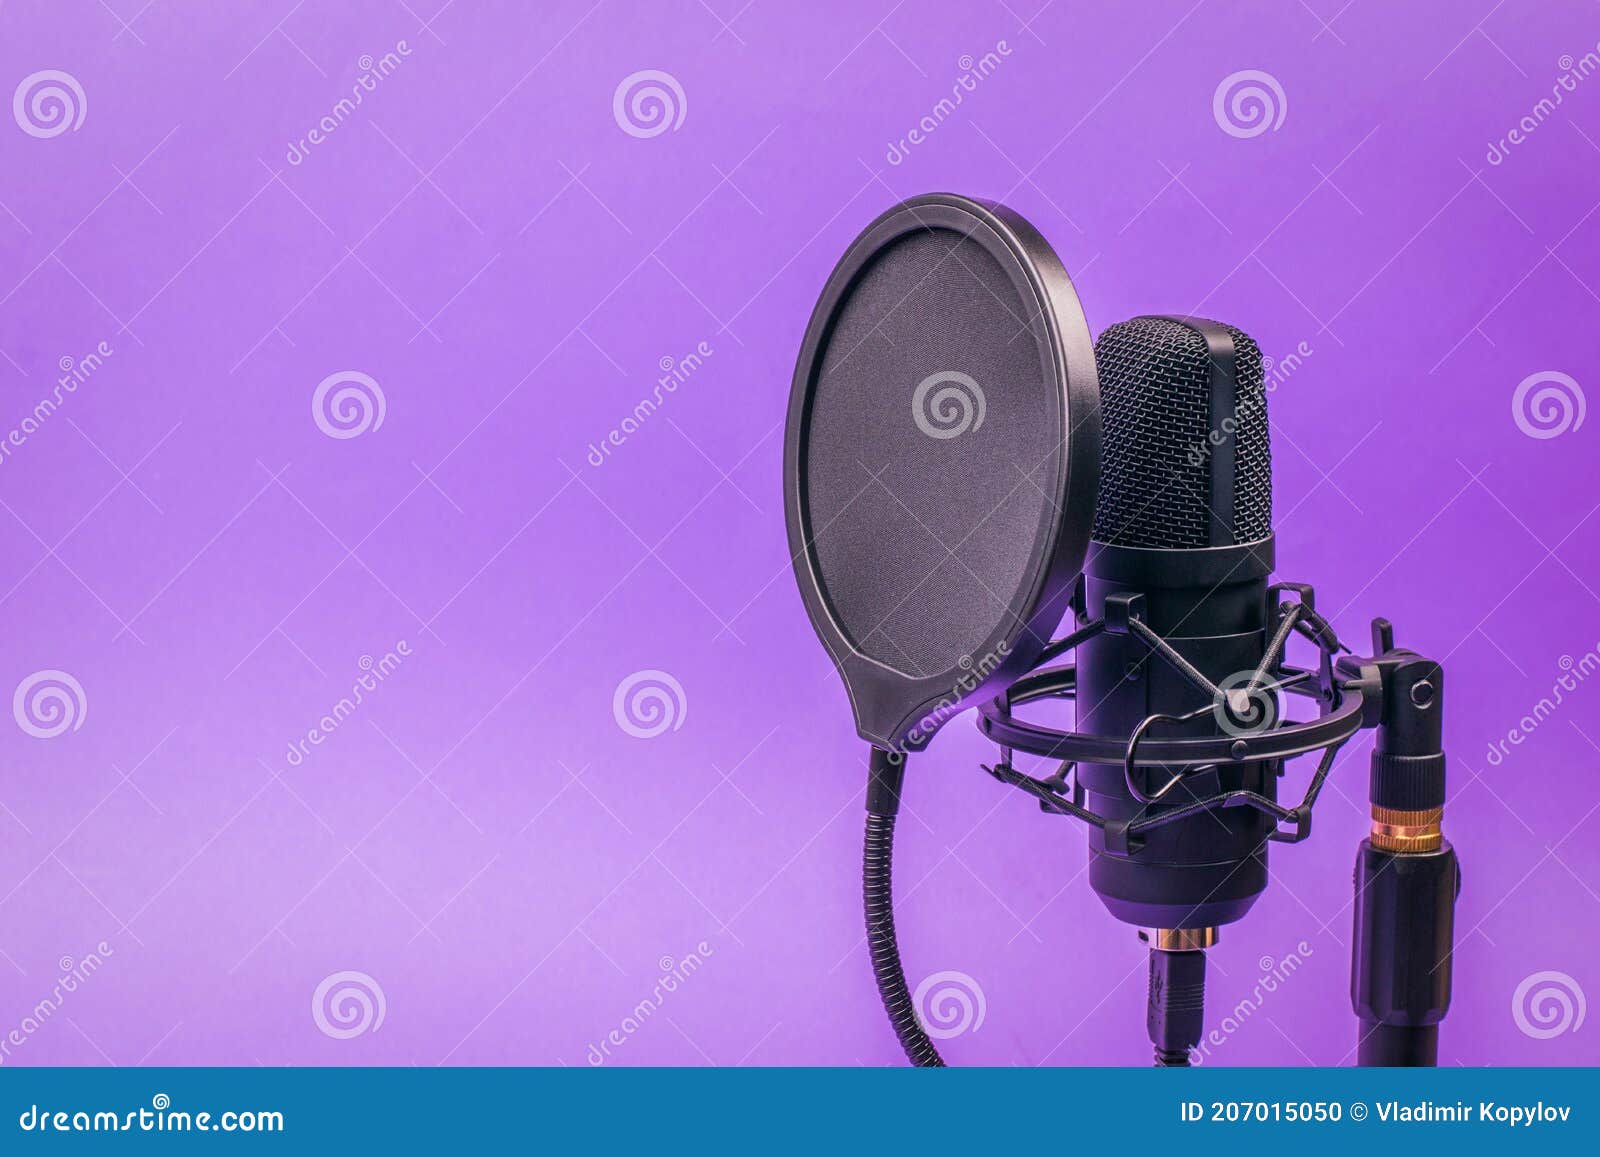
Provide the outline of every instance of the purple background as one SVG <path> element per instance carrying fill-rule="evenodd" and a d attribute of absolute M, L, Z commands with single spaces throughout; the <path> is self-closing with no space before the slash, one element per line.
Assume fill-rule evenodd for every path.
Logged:
<path fill-rule="evenodd" d="M 1003 199 L 1038 223 L 1075 277 L 1094 331 L 1137 312 L 1204 312 L 1248 329 L 1271 357 L 1312 350 L 1272 399 L 1282 577 L 1313 581 L 1347 638 L 1379 612 L 1450 668 L 1448 831 L 1466 862 L 1447 1064 L 1580 1063 L 1600 1060 L 1600 1025 L 1536 1039 L 1512 1015 L 1518 983 L 1547 969 L 1598 992 L 1600 682 L 1581 685 L 1496 767 L 1486 752 L 1600 641 L 1595 421 L 1538 439 L 1513 420 L 1512 393 L 1528 375 L 1557 370 L 1592 389 L 1600 262 L 1600 78 L 1583 78 L 1546 114 L 1533 109 L 1600 39 L 1595 4 L 1153 3 L 780 4 L 775 0 L 497 4 L 416 0 L 269 0 L 212 7 L 157 0 L 13 0 L 0 6 L 0 97 L 43 68 L 69 71 L 88 102 L 78 129 L 39 139 L 0 114 L 0 427 L 18 429 L 71 360 L 108 343 L 103 365 L 0 461 L 0 692 L 45 669 L 70 672 L 85 691 L 79 726 L 49 740 L 0 726 L 0 1039 L 54 992 L 59 968 L 105 942 L 112 953 L 4 1063 L 576 1064 L 654 991 L 661 966 L 700 950 L 704 965 L 612 1052 L 616 1064 L 896 1063 L 872 984 L 859 922 L 860 755 L 840 685 L 810 632 L 789 572 L 780 501 L 781 425 L 797 343 L 821 282 L 857 230 L 897 198 L 940 188 Z M 959 970 L 984 992 L 984 1023 L 944 1046 L 954 1063 L 1144 1064 L 1142 946 L 1086 889 L 1082 830 L 1044 816 L 976 770 L 992 754 L 962 717 L 915 770 L 899 843 L 899 919 L 910 979 Z M 1211 1025 L 1304 940 L 1303 967 L 1215 1050 L 1214 1064 L 1348 1062 L 1349 865 L 1365 826 L 1365 743 L 1337 771 L 1310 843 L 1277 852 L 1273 888 L 1214 954 Z M 317 383 L 345 369 L 372 375 L 387 400 L 383 425 L 355 438 L 326 437 L 310 410 Z M 622 131 L 611 103 L 621 79 L 646 68 L 672 73 L 686 94 L 681 125 L 648 139 Z M 345 969 L 368 974 L 385 995 L 382 1028 L 334 1040 L 311 1015 L 317 984 Z M 640 740 L 616 724 L 613 689 L 646 668 L 668 671 L 684 689 L 678 729 Z M 1250 138 L 1223 132 L 1211 98 L 1225 76 L 1266 70 L 1286 94 L 1282 124 Z M 586 455 L 654 389 L 660 366 L 705 342 L 712 354 L 599 468 Z M 325 743 L 293 767 L 288 748 L 403 639 L 411 654 Z M 287 155 L 377 57 L 405 41 L 411 53 L 298 165 Z M 1000 62 L 900 164 L 887 154 L 986 52 Z M 1495 165 L 1486 154 L 1526 115 L 1536 126 Z"/>

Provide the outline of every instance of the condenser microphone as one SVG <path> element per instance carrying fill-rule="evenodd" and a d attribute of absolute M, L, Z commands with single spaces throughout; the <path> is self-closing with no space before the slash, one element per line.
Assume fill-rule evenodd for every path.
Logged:
<path fill-rule="evenodd" d="M 1103 435 L 1101 486 L 1086 576 L 1084 620 L 1137 618 L 1214 684 L 1228 691 L 1243 684 L 1261 663 L 1267 644 L 1267 577 L 1272 567 L 1270 455 L 1262 358 L 1257 344 L 1241 331 L 1214 322 L 1187 318 L 1141 317 L 1106 328 L 1097 343 Z M 1140 928 L 1208 929 L 1240 919 L 1266 885 L 1265 839 L 1275 825 L 1259 810 L 1202 814 L 1153 831 L 1138 855 L 1106 854 L 1105 833 L 1095 829 L 1091 843 L 1090 883 L 1113 915 Z M 1175 717 L 1213 706 L 1205 692 L 1179 670 L 1154 657 L 1136 630 L 1104 631 L 1078 649 L 1078 729 L 1106 736 L 1130 736 L 1149 717 Z M 1097 812 L 1119 819 L 1241 788 L 1273 796 L 1274 769 L 1259 762 L 1177 774 L 1155 766 L 1127 775 L 1123 764 L 1081 764 L 1077 773 Z M 1272 723 L 1267 695 L 1228 701 L 1224 726 L 1258 730 Z M 1209 711 L 1185 723 L 1156 724 L 1160 735 L 1214 734 L 1219 720 Z"/>
<path fill-rule="evenodd" d="M 1268 576 L 1273 566 L 1270 452 L 1263 363 L 1258 344 L 1237 328 L 1202 319 L 1147 316 L 1110 326 L 1097 341 L 1103 432 L 1101 485 L 1080 618 L 1109 625 L 1077 650 L 1077 729 L 1103 736 L 1173 736 L 1260 732 L 1275 725 L 1278 707 L 1260 671 L 1269 644 Z M 1241 919 L 1267 885 L 1267 843 L 1277 825 L 1272 816 L 1256 808 L 1213 808 L 1151 830 L 1138 850 L 1114 846 L 1117 828 L 1090 828 L 1090 884 L 1114 917 L 1147 930 L 1151 948 L 1151 1031 L 1163 1063 L 1182 1064 L 1199 1035 L 1205 957 L 1219 926 Z M 1184 768 L 1081 762 L 1076 775 L 1091 810 L 1116 822 L 1158 815 L 1227 793 L 1244 791 L 1275 800 L 1279 762 L 1260 760 Z M 1147 644 L 1151 634 L 1163 638 L 1189 669 L 1162 660 Z M 1227 694 L 1220 703 L 1204 688 L 1207 681 Z"/>

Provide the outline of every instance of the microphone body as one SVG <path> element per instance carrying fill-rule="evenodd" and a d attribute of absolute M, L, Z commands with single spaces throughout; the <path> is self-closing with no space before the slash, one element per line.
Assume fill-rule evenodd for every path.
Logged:
<path fill-rule="evenodd" d="M 1130 591 L 1141 595 L 1146 624 L 1212 682 L 1222 686 L 1259 666 L 1267 648 L 1267 586 L 1272 544 L 1270 539 L 1243 547 L 1190 550 L 1154 550 L 1094 544 L 1086 574 L 1087 615 L 1095 619 L 1107 614 L 1107 601 Z M 1214 809 L 1149 831 L 1141 848 L 1125 856 L 1108 850 L 1103 829 L 1090 828 L 1090 884 L 1117 919 L 1143 928 L 1178 929 L 1212 928 L 1241 919 L 1267 884 L 1267 839 L 1275 827 L 1272 818 L 1253 808 Z M 1213 706 L 1209 698 L 1134 636 L 1106 631 L 1081 647 L 1078 656 L 1078 727 L 1093 734 L 1128 737 L 1149 715 L 1181 715 Z M 1133 795 L 1123 765 L 1085 764 L 1077 772 L 1091 809 L 1112 819 L 1131 819 L 1235 790 L 1248 790 L 1276 800 L 1277 762 L 1256 761 L 1192 770 L 1154 804 Z M 1162 736 L 1215 735 L 1217 723 L 1211 710 L 1195 721 L 1158 725 Z M 1136 786 L 1149 798 L 1179 769 L 1135 767 Z"/>
<path fill-rule="evenodd" d="M 1104 429 L 1101 490 L 1080 615 L 1086 621 L 1138 615 L 1203 677 L 1226 691 L 1246 684 L 1266 654 L 1269 635 L 1268 587 L 1273 560 L 1265 383 L 1259 347 L 1238 329 L 1198 319 L 1142 317 L 1107 329 L 1097 343 Z M 1209 810 L 1151 830 L 1137 849 L 1108 848 L 1104 829 L 1090 828 L 1090 883 L 1114 917 L 1150 929 L 1210 929 L 1242 918 L 1268 883 L 1266 843 L 1276 825 L 1258 809 L 1241 807 Z M 1240 734 L 1275 725 L 1278 707 L 1268 692 L 1222 705 L 1131 632 L 1108 629 L 1078 648 L 1076 703 L 1078 730 L 1105 736 L 1130 737 L 1152 716 L 1197 715 L 1188 721 L 1160 720 L 1148 726 L 1160 736 L 1215 735 L 1219 725 Z M 1249 790 L 1274 799 L 1281 761 L 1256 761 L 1187 769 L 1096 764 L 1079 765 L 1076 776 L 1091 809 L 1115 820 L 1148 815 L 1232 790 Z"/>

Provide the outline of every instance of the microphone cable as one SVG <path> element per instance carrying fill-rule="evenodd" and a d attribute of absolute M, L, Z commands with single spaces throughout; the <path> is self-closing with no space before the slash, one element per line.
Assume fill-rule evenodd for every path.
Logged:
<path fill-rule="evenodd" d="M 863 885 L 866 932 L 874 974 L 885 1011 L 910 1063 L 919 1067 L 945 1067 L 945 1063 L 919 1020 L 905 978 L 896 936 L 893 912 L 892 883 L 893 838 L 904 775 L 905 756 L 873 746 L 870 754 L 863 864 Z"/>
<path fill-rule="evenodd" d="M 1154 1047 L 1156 1067 L 1190 1067 L 1190 1051 L 1198 1045 L 1203 1029 L 1206 954 L 1203 949 L 1176 941 L 1183 934 L 1158 931 L 1150 932 L 1147 1028 Z M 1169 946 L 1163 946 L 1162 936 L 1174 937 L 1166 942 Z"/>

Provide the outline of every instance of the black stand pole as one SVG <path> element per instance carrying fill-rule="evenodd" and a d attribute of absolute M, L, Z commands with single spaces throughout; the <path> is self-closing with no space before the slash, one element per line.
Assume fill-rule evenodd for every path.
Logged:
<path fill-rule="evenodd" d="M 1340 661 L 1381 679 L 1381 710 L 1371 772 L 1372 832 L 1359 849 L 1355 878 L 1352 1003 L 1360 1023 L 1358 1061 L 1361 1066 L 1431 1066 L 1437 1064 L 1438 1026 L 1450 1006 L 1454 907 L 1461 880 L 1455 852 L 1441 834 L 1445 794 L 1445 756 L 1442 749 L 1442 670 L 1436 662 L 1394 646 L 1392 626 L 1381 618 L 1373 623 L 1373 659 Z"/>

